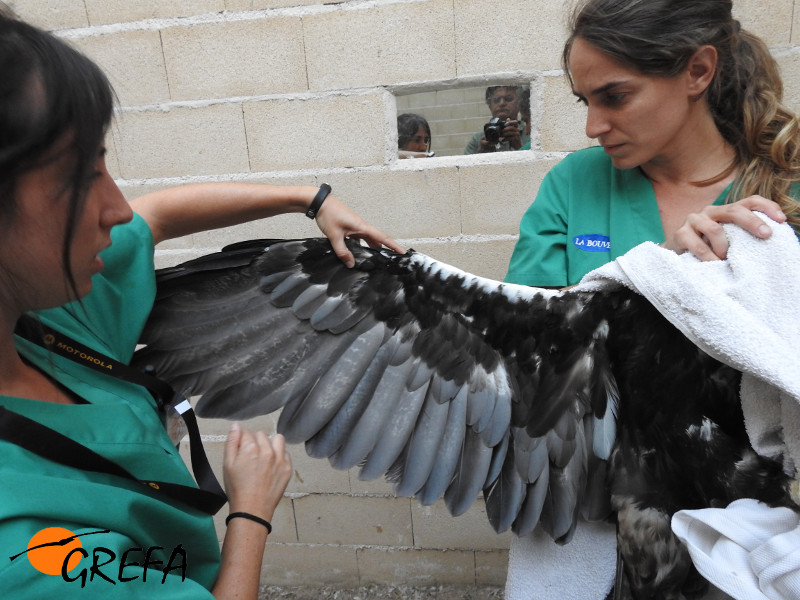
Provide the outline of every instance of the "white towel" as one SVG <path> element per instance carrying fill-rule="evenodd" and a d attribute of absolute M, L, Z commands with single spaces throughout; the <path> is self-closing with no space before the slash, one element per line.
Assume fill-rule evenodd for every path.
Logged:
<path fill-rule="evenodd" d="M 762 241 L 734 225 L 724 225 L 730 244 L 726 261 L 703 262 L 688 253 L 680 255 L 649 242 L 636 247 L 622 257 L 586 275 L 578 289 L 593 290 L 623 285 L 641 293 L 674 325 L 709 355 L 743 372 L 741 395 L 747 429 L 755 450 L 768 456 L 784 455 L 787 471 L 800 464 L 800 372 L 797 348 L 800 341 L 800 245 L 791 227 L 760 216 L 773 228 L 773 235 Z M 612 530 L 590 529 L 580 522 L 575 540 L 565 547 L 552 551 L 550 539 L 512 539 L 506 590 L 506 600 L 554 600 L 568 597 L 590 600 L 602 600 L 608 590 L 613 572 L 615 542 Z M 716 571 L 706 568 L 700 572 L 717 587 L 731 593 L 725 585 L 729 565 L 723 560 Z M 787 570 L 772 577 L 773 588 L 793 589 L 788 566 L 800 555 L 785 553 Z M 713 565 L 713 560 L 695 558 L 692 538 L 700 527 L 688 528 L 686 541 L 694 560 Z M 779 563 L 785 544 L 778 542 L 762 554 Z M 800 591 L 791 596 L 767 596 L 771 598 L 800 598 Z M 739 595 L 739 600 L 760 598 L 755 595 Z M 594 578 L 580 577 L 590 568 Z M 699 540 L 694 548 L 706 548 Z"/>
<path fill-rule="evenodd" d="M 672 525 L 674 533 L 686 544 L 699 573 L 737 600 L 796 600 L 800 597 L 800 523 L 796 512 L 783 508 L 772 508 L 753 499 L 744 499 L 733 502 L 726 509 L 706 509 L 680 511 L 674 515 Z"/>

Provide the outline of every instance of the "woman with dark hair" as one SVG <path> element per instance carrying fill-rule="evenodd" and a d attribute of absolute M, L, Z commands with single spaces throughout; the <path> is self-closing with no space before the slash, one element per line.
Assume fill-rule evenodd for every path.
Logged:
<path fill-rule="evenodd" d="M 412 113 L 405 113 L 397 116 L 398 142 L 399 158 L 424 157 L 428 157 L 434 155 L 430 152 L 431 146 L 431 130 L 428 122 L 423 116 Z"/>
<path fill-rule="evenodd" d="M 289 480 L 292 466 L 282 437 L 247 431 L 234 423 L 225 450 L 223 475 L 231 514 L 221 553 L 206 496 L 193 480 L 166 431 L 154 396 L 143 387 L 114 375 L 129 362 L 155 297 L 154 244 L 169 238 L 287 212 L 303 212 L 315 219 L 345 263 L 354 261 L 343 240 L 350 236 L 403 251 L 393 240 L 355 215 L 330 193 L 330 187 L 283 187 L 235 184 L 196 185 L 157 192 L 127 203 L 106 169 L 104 139 L 112 114 L 115 97 L 105 76 L 94 63 L 52 35 L 27 24 L 0 9 L 0 228 L 0 482 L 0 542 L 12 559 L 0 566 L 0 588 L 8 598 L 243 598 L 256 599 L 269 522 Z M 42 347 L 18 328 L 23 321 L 65 343 L 87 362 L 82 365 L 56 352 L 56 345 Z"/>
<path fill-rule="evenodd" d="M 506 281 L 536 286 L 561 287 L 577 284 L 586 273 L 622 255 L 640 243 L 651 240 L 679 253 L 690 252 L 702 260 L 724 260 L 729 246 L 721 224 L 731 222 L 762 238 L 771 233 L 754 211 L 760 211 L 776 221 L 800 226 L 796 184 L 800 176 L 800 130 L 796 116 L 781 104 L 782 84 L 776 64 L 763 42 L 742 28 L 731 14 L 732 0 L 583 0 L 573 13 L 563 54 L 563 65 L 574 94 L 587 107 L 586 134 L 600 145 L 569 154 L 544 179 L 534 202 L 523 216 Z M 557 548 L 547 539 L 513 541 L 506 598 L 570 598 L 593 600 L 604 599 L 613 578 L 614 527 L 592 524 L 583 535 L 579 525 L 576 545 Z M 515 577 L 525 570 L 529 577 L 553 584 L 545 593 L 523 592 Z M 625 506 L 613 506 L 621 518 L 625 518 Z M 635 577 L 658 577 L 653 573 L 634 573 Z M 565 577 L 564 568 L 572 563 L 571 575 Z"/>

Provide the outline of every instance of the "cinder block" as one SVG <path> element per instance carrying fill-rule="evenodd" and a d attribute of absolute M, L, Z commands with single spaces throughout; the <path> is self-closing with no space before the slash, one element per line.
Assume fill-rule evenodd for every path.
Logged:
<path fill-rule="evenodd" d="M 367 481 L 360 479 L 360 467 L 355 467 L 350 470 L 351 492 L 357 495 L 361 494 L 379 496 L 394 496 L 394 484 L 386 480 L 383 476 Z"/>
<path fill-rule="evenodd" d="M 225 8 L 229 11 L 242 11 L 302 6 L 319 4 L 321 0 L 225 0 Z"/>
<path fill-rule="evenodd" d="M 490 279 L 502 281 L 506 273 L 516 238 L 509 239 L 478 241 L 467 240 L 465 241 L 433 243 L 414 242 L 413 246 L 418 251 L 428 255 L 435 259 L 458 268 L 469 273 Z"/>
<path fill-rule="evenodd" d="M 163 47 L 172 98 L 178 100 L 248 96 L 303 91 L 307 89 L 301 19 L 289 17 L 273 17 L 254 20 L 199 24 L 187 27 L 173 27 L 162 30 Z"/>
<path fill-rule="evenodd" d="M 105 72 L 119 97 L 121 105 L 126 106 L 155 103 L 169 100 L 169 92 L 159 32 L 154 30 L 135 30 L 75 39 L 73 44 L 95 61 Z"/>
<path fill-rule="evenodd" d="M 800 112 L 800 55 L 793 53 L 780 55 L 776 57 L 780 70 L 784 80 L 784 90 L 783 101 L 788 108 L 796 112 Z M 798 27 L 800 27 L 800 18 L 798 18 Z"/>
<path fill-rule="evenodd" d="M 386 120 L 383 94 L 378 93 L 344 95 L 245 102 L 244 112 L 252 171 L 279 171 L 283 170 L 352 167 L 382 163 L 386 155 Z M 307 131 L 303 136 L 298 137 L 298 131 Z"/>
<path fill-rule="evenodd" d="M 393 546 L 411 546 L 412 537 L 409 499 L 366 497 L 357 497 L 338 495 L 311 495 L 294 499 L 294 505 L 297 522 L 299 541 L 303 543 L 342 544 Z"/>
<path fill-rule="evenodd" d="M 335 585 L 343 588 L 354 587 L 359 584 L 358 569 L 358 560 L 355 548 L 346 546 L 332 546 L 301 544 L 268 544 L 261 571 L 261 583 L 265 585 L 295 586 L 306 585 Z"/>
<path fill-rule="evenodd" d="M 311 15 L 303 19 L 310 90 L 322 90 L 352 88 L 416 81 L 449 79 L 456 75 L 456 47 L 453 35 L 453 16 L 451 0 L 431 0 L 421 2 L 362 6 Z"/>
<path fill-rule="evenodd" d="M 232 173 L 247 173 L 249 166 L 241 105 L 232 103 L 193 108 L 175 108 L 163 111 L 130 112 L 119 115 L 116 126 L 112 131 L 117 149 L 121 175 L 127 179 Z"/>
<path fill-rule="evenodd" d="M 517 153 L 524 161 L 492 165 L 482 164 L 460 168 L 459 175 L 462 210 L 463 230 L 464 234 L 517 234 L 519 230 L 519 220 L 534 198 L 542 179 L 546 173 L 555 163 L 551 161 L 536 161 L 531 153 Z"/>
<path fill-rule="evenodd" d="M 5 3 L 22 19 L 45 30 L 57 30 L 84 27 L 88 25 L 88 19 L 83 0 L 11 0 Z"/>
<path fill-rule="evenodd" d="M 303 445 L 291 445 L 290 450 L 294 474 L 287 488 L 287 493 L 345 494 L 350 494 L 350 479 L 348 471 L 338 470 L 331 466 L 328 460 L 308 457 Z"/>
<path fill-rule="evenodd" d="M 481 586 L 496 586 L 501 587 L 505 585 L 508 566 L 508 550 L 500 550 L 496 551 L 484 552 L 481 551 L 475 552 L 475 563 L 476 585 Z"/>
<path fill-rule="evenodd" d="M 398 169 L 391 171 L 354 171 L 332 175 L 328 180 L 342 199 L 365 219 L 397 239 L 459 235 L 461 231 L 461 209 L 459 204 L 458 169 L 431 159 L 397 161 Z"/>
<path fill-rule="evenodd" d="M 458 52 L 458 76 L 480 75 L 490 79 L 491 74 L 558 68 L 563 43 L 566 38 L 566 31 L 564 25 L 566 10 L 562 2 L 532 2 L 528 0 L 508 0 L 503 3 L 502 17 L 488 9 L 485 0 L 455 0 L 455 27 Z"/>
<path fill-rule="evenodd" d="M 732 11 L 735 19 L 740 20 L 742 27 L 760 37 L 769 47 L 782 46 L 790 43 L 793 30 L 792 24 L 793 18 L 797 22 L 798 17 L 793 0 L 773 0 L 768 3 L 758 0 L 735 0 Z"/>
<path fill-rule="evenodd" d="M 358 552 L 360 578 L 362 585 L 377 583 L 385 584 L 430 585 L 452 584 L 459 585 L 475 585 L 475 559 L 473 551 L 408 549 L 360 548 Z"/>
<path fill-rule="evenodd" d="M 127 0 L 85 0 L 87 12 L 92 25 L 99 25 L 158 18 L 184 17 L 201 14 L 222 12 L 225 7 L 224 0 L 138 0 L 134 2 Z"/>
<path fill-rule="evenodd" d="M 430 506 L 422 506 L 412 501 L 412 520 L 414 527 L 414 546 L 424 548 L 442 548 L 468 550 L 485 550 L 508 549 L 511 538 L 508 532 L 497 534 L 489 524 L 483 499 L 479 497 L 466 512 L 455 517 L 450 514 L 442 500 Z"/>
<path fill-rule="evenodd" d="M 572 151 L 587 147 L 593 143 L 591 139 L 586 136 L 585 129 L 587 114 L 587 108 L 582 104 L 577 102 L 569 87 L 569 83 L 563 75 L 544 77 L 544 88 L 541 115 L 533 118 L 541 124 L 540 132 L 542 148 L 545 152 L 561 152 Z"/>

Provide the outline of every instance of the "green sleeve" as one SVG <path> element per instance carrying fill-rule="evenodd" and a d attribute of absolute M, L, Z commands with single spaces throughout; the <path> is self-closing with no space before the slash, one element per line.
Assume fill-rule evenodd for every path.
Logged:
<path fill-rule="evenodd" d="M 482 132 L 476 132 L 470 139 L 467 144 L 465 148 L 464 154 L 469 155 L 477 153 L 480 144 L 480 140 L 483 135 Z"/>

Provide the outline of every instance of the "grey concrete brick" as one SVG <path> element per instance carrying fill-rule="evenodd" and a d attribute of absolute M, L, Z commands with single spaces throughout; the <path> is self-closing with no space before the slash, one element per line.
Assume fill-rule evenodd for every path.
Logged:
<path fill-rule="evenodd" d="M 346 588 L 355 586 L 359 584 L 357 549 L 351 546 L 331 546 L 308 544 L 268 544 L 261 572 L 261 583 L 267 585 L 292 586 L 322 584 L 340 586 Z"/>
<path fill-rule="evenodd" d="M 792 22 L 798 18 L 794 0 L 773 0 L 767 3 L 760 0 L 736 0 L 733 5 L 733 16 L 741 21 L 742 27 L 758 36 L 770 47 L 779 46 L 784 46 L 790 43 L 790 38 L 797 35 Z"/>
<path fill-rule="evenodd" d="M 172 98 L 178 100 L 248 96 L 281 93 L 307 89 L 301 19 L 289 17 L 279 17 L 254 20 L 201 24 L 185 27 L 172 27 L 162 31 L 164 51 Z"/>
<path fill-rule="evenodd" d="M 291 445 L 290 450 L 294 474 L 287 489 L 287 493 L 350 494 L 350 476 L 348 471 L 339 470 L 332 467 L 327 460 L 308 457 L 303 445 Z"/>
<path fill-rule="evenodd" d="M 442 548 L 472 550 L 485 550 L 508 549 L 512 535 L 508 532 L 497 534 L 489 524 L 483 499 L 479 497 L 465 513 L 455 517 L 450 514 L 442 500 L 430 506 L 421 506 L 413 501 L 411 509 L 414 528 L 414 546 L 422 548 Z"/>
<path fill-rule="evenodd" d="M 469 273 L 501 282 L 507 271 L 509 261 L 516 239 L 510 239 L 478 241 L 474 240 L 436 243 L 413 242 L 414 249 L 437 260 L 453 266 Z"/>
<path fill-rule="evenodd" d="M 485 552 L 481 551 L 475 552 L 475 566 L 476 585 L 483 586 L 504 586 L 506 581 L 506 577 L 508 566 L 508 550 L 498 550 Z"/>
<path fill-rule="evenodd" d="M 387 546 L 410 546 L 412 542 L 411 522 L 409 500 L 405 499 L 369 497 L 355 497 L 339 495 L 310 495 L 294 499 L 294 505 L 297 522 L 299 541 L 304 543 L 374 545 Z"/>
<path fill-rule="evenodd" d="M 338 95 L 306 99 L 302 98 L 244 102 L 244 113 L 251 164 L 254 171 L 274 171 L 364 166 L 383 162 L 386 152 L 385 139 L 382 133 L 385 129 L 384 100 L 382 93 Z M 298 139 L 297 133 L 310 126 L 313 133 Z"/>
<path fill-rule="evenodd" d="M 452 1 L 448 0 L 430 0 L 416 3 L 373 5 L 367 10 L 358 6 L 348 9 L 311 15 L 304 19 L 304 26 L 310 90 L 322 90 L 363 87 L 424 80 L 449 79 L 456 75 L 456 46 L 452 35 L 453 27 Z"/>
<path fill-rule="evenodd" d="M 589 146 L 593 143 L 586 135 L 585 130 L 587 114 L 587 108 L 582 104 L 577 102 L 570 89 L 567 80 L 562 76 L 544 77 L 544 85 L 540 131 L 542 148 L 546 152 L 559 152 L 572 151 Z"/>
<path fill-rule="evenodd" d="M 7 4 L 20 18 L 46 30 L 55 30 L 85 27 L 89 23 L 83 0 L 8 0 Z"/>
<path fill-rule="evenodd" d="M 519 222 L 522 215 L 531 203 L 545 174 L 554 165 L 554 161 L 535 161 L 530 153 L 528 161 L 493 165 L 478 165 L 459 170 L 460 190 L 462 201 L 463 234 L 505 234 L 514 235 L 519 232 Z"/>
<path fill-rule="evenodd" d="M 362 584 L 379 583 L 417 585 L 450 584 L 473 585 L 475 581 L 475 557 L 473 551 L 410 549 L 363 548 L 358 550 L 360 580 Z"/>
<path fill-rule="evenodd" d="M 480 75 L 491 81 L 498 81 L 492 74 L 511 73 L 528 70 L 543 70 L 559 68 L 560 55 L 566 32 L 564 25 L 565 8 L 562 2 L 532 2 L 528 0 L 508 0 L 503 3 L 502 15 L 489 9 L 484 0 L 455 0 L 455 28 L 458 53 L 458 76 Z"/>
<path fill-rule="evenodd" d="M 218 104 L 196 108 L 175 108 L 165 111 L 132 112 L 123 114 L 118 118 L 116 127 L 112 129 L 117 149 L 121 176 L 128 179 L 249 172 L 249 163 L 240 104 Z"/>
<path fill-rule="evenodd" d="M 107 75 L 123 106 L 156 103 L 166 101 L 170 99 L 159 31 L 150 30 L 136 30 L 74 39 L 73 43 L 99 65 Z"/>
<path fill-rule="evenodd" d="M 225 7 L 224 0 L 137 0 L 133 3 L 129 0 L 85 0 L 86 7 L 91 25 L 99 25 L 158 18 L 162 19 L 191 16 L 200 14 L 221 12 Z"/>
<path fill-rule="evenodd" d="M 448 166 L 443 166 L 421 161 L 413 161 L 420 165 L 420 170 L 400 170 L 385 172 L 363 171 L 332 175 L 329 182 L 343 199 L 366 220 L 398 239 L 459 235 L 461 231 L 461 209 L 459 204 L 458 169 Z"/>
<path fill-rule="evenodd" d="M 271 9 L 287 7 L 294 7 L 319 4 L 321 0 L 225 0 L 225 8 L 229 11 L 244 11 L 266 9 Z"/>

